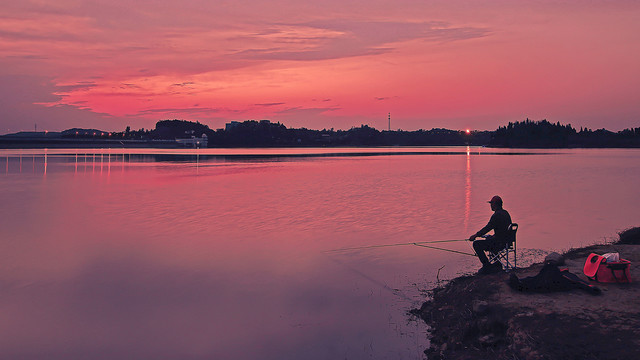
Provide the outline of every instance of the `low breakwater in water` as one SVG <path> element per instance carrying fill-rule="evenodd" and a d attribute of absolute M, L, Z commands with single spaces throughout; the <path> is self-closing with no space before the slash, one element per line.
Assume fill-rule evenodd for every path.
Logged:
<path fill-rule="evenodd" d="M 595 295 L 580 289 L 559 292 L 537 293 L 525 293 L 513 289 L 508 285 L 509 273 L 498 273 L 484 276 L 477 275 L 460 277 L 433 291 L 432 299 L 424 303 L 420 309 L 415 309 L 410 312 L 422 319 L 431 327 L 431 346 L 424 351 L 429 360 L 438 359 L 605 359 L 640 359 L 640 283 L 618 284 L 591 283 L 602 290 L 601 294 Z M 582 271 L 587 256 L 591 253 L 603 254 L 610 252 L 619 252 L 621 257 L 631 261 L 631 279 L 640 280 L 640 228 L 633 228 L 620 233 L 620 239 L 613 243 L 574 249 L 564 254 L 564 265 L 570 272 L 586 279 Z M 539 274 L 543 264 L 534 264 L 527 268 L 514 270 L 518 279 Z"/>

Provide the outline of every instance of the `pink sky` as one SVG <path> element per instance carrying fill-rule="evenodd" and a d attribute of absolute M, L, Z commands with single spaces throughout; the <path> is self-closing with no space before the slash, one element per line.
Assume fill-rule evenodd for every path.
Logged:
<path fill-rule="evenodd" d="M 202 122 L 215 129 L 232 120 L 269 119 L 293 127 L 348 129 L 363 124 L 386 130 L 389 111 L 394 129 L 468 128 L 492 130 L 511 121 L 545 119 L 575 126 L 616 130 L 639 126 L 640 90 L 640 1 L 378 1 L 326 1 L 96 0 L 4 0 L 0 9 L 0 134 L 28 130 L 61 130 L 74 127 L 121 131 L 129 124 L 132 128 L 152 128 L 158 120 L 175 118 Z"/>

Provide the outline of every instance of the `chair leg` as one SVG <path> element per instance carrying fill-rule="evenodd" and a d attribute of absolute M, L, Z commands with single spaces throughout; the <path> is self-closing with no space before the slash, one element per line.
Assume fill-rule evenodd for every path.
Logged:
<path fill-rule="evenodd" d="M 509 256 L 509 251 L 507 248 L 506 255 L 506 265 L 505 267 L 507 271 L 510 269 Z"/>

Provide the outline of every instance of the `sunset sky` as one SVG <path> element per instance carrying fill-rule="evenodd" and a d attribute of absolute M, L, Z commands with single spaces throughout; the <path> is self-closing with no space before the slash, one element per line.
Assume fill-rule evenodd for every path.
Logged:
<path fill-rule="evenodd" d="M 0 13 L 0 134 L 34 129 L 55 131 L 75 127 L 120 131 L 129 124 L 133 129 L 152 128 L 158 120 L 174 118 L 201 122 L 215 129 L 232 120 L 269 119 L 293 127 L 348 129 L 365 123 L 381 130 L 387 128 L 387 113 L 391 113 L 393 129 L 411 130 L 436 128 L 492 130 L 511 121 L 544 119 L 580 127 L 618 129 L 640 126 L 640 1 L 524 1 L 332 0 L 314 1 L 276 0 L 270 1 L 170 0 L 1 0 Z"/>

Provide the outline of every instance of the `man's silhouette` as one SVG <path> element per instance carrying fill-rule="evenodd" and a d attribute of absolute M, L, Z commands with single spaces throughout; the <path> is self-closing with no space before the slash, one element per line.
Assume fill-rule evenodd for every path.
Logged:
<path fill-rule="evenodd" d="M 501 270 L 501 265 L 499 261 L 491 265 L 484 251 L 496 252 L 502 249 L 506 246 L 507 240 L 508 228 L 512 221 L 509 213 L 503 209 L 503 202 L 500 196 L 494 196 L 489 202 L 494 213 L 491 217 L 487 225 L 474 234 L 469 237 L 469 241 L 473 241 L 473 247 L 478 257 L 483 265 L 479 272 L 481 274 L 494 272 Z M 487 236 L 485 239 L 475 240 L 475 239 L 484 235 L 491 230 L 494 230 L 494 235 Z"/>

